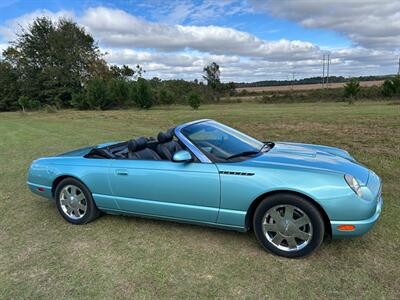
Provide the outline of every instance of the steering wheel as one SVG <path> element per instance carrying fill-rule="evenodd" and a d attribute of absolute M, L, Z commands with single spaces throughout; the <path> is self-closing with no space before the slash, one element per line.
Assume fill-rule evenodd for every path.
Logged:
<path fill-rule="evenodd" d="M 219 147 L 224 143 L 225 139 L 224 135 L 221 135 L 220 139 L 216 139 L 214 143 L 215 146 Z"/>
<path fill-rule="evenodd" d="M 228 156 L 230 155 L 227 153 L 221 148 L 217 145 L 216 144 L 214 140 L 212 145 L 211 143 L 204 141 L 203 141 L 198 144 L 203 148 L 210 148 L 210 151 L 207 151 L 211 154 L 218 157 L 219 158 L 224 158 Z M 224 139 L 223 137 L 220 142 L 221 144 L 224 140 Z"/>

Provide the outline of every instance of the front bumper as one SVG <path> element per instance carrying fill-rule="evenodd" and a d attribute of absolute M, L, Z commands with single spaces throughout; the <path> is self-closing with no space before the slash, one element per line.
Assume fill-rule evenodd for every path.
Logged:
<path fill-rule="evenodd" d="M 381 196 L 379 196 L 375 212 L 370 218 L 364 220 L 354 221 L 331 221 L 332 239 L 342 238 L 349 237 L 354 237 L 362 235 L 369 231 L 373 227 L 377 221 L 380 215 L 382 210 L 383 200 Z M 340 225 L 354 225 L 355 229 L 351 231 L 341 231 L 336 228 Z"/>

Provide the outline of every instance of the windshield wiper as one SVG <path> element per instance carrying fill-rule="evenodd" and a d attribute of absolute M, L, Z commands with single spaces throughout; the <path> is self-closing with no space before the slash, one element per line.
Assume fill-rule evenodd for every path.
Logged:
<path fill-rule="evenodd" d="M 265 142 L 264 144 L 259 151 L 246 151 L 232 155 L 226 158 L 226 160 L 243 156 L 253 155 L 258 154 L 262 152 L 268 152 L 274 145 L 274 143 L 272 142 Z"/>
<path fill-rule="evenodd" d="M 225 159 L 228 160 L 230 159 L 239 157 L 244 156 L 252 155 L 260 153 L 260 151 L 243 151 L 245 152 L 238 153 L 230 156 Z"/>

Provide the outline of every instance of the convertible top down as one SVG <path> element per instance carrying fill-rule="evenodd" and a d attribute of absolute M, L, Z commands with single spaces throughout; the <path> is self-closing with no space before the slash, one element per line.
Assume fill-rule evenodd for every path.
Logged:
<path fill-rule="evenodd" d="M 382 205 L 381 180 L 375 173 L 359 163 L 345 151 L 337 148 L 317 145 L 279 142 L 262 142 L 225 125 L 212 120 L 200 120 L 183 124 L 158 134 L 157 138 L 143 137 L 122 142 L 111 142 L 95 146 L 83 148 L 54 156 L 41 158 L 33 161 L 28 173 L 28 186 L 32 192 L 54 200 L 61 215 L 69 222 L 75 224 L 84 224 L 93 220 L 102 212 L 147 217 L 214 226 L 242 231 L 253 229 L 258 240 L 264 248 L 276 254 L 288 257 L 300 257 L 310 253 L 319 247 L 325 235 L 334 238 L 359 236 L 371 229 L 379 217 Z"/>

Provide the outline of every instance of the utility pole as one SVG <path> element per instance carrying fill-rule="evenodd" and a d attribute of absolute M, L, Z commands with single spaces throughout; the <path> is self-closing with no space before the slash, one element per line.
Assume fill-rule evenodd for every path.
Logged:
<path fill-rule="evenodd" d="M 399 56 L 398 66 L 398 70 L 397 75 L 400 75 L 400 58 Z"/>
<path fill-rule="evenodd" d="M 323 54 L 322 63 L 322 86 L 324 89 L 325 77 L 325 54 Z"/>
<path fill-rule="evenodd" d="M 329 82 L 329 76 L 330 60 L 330 54 L 328 54 L 327 59 L 327 74 L 326 83 L 328 86 Z"/>
<path fill-rule="evenodd" d="M 291 86 L 291 90 L 295 89 L 294 88 L 295 73 L 293 71 L 292 75 Z"/>

